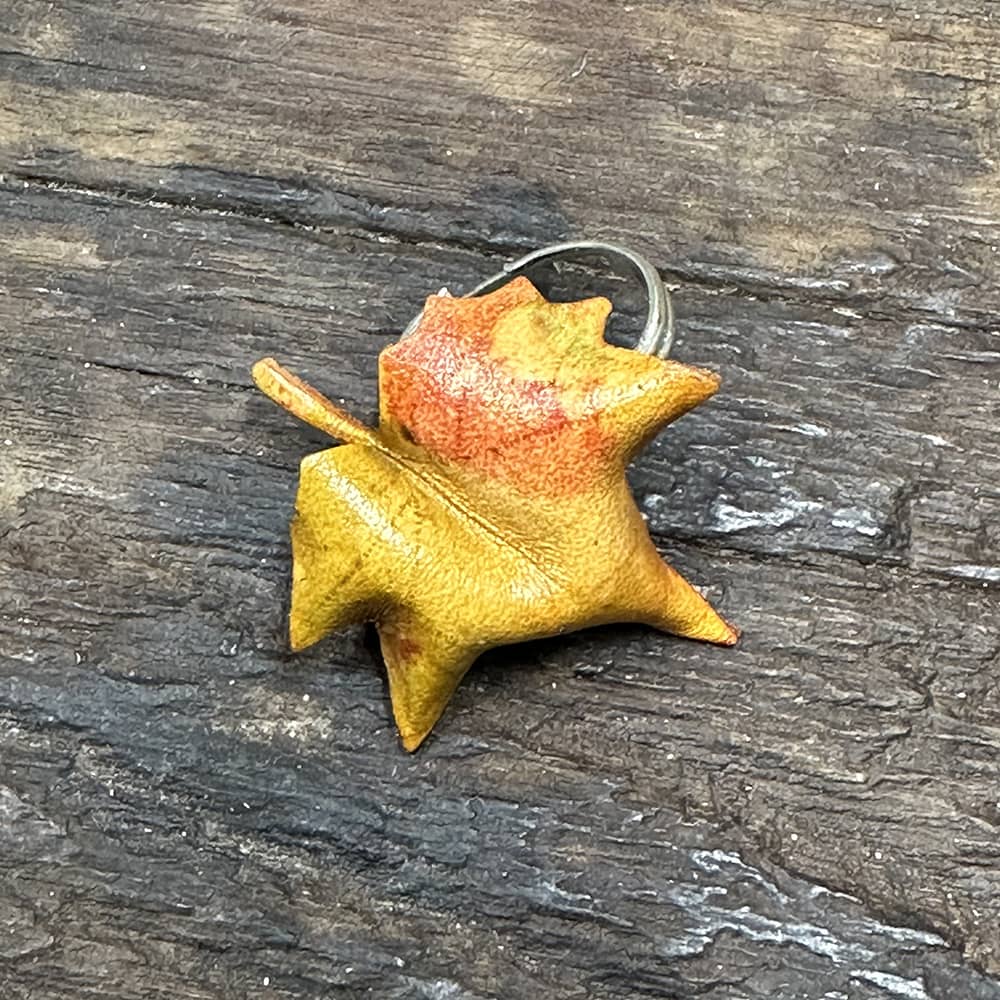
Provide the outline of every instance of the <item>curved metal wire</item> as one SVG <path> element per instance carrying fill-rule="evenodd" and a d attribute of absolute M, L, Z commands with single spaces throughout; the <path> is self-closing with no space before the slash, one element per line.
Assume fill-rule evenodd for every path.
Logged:
<path fill-rule="evenodd" d="M 541 263 L 554 263 L 563 259 L 600 258 L 612 264 L 613 271 L 627 270 L 644 283 L 647 301 L 646 322 L 634 350 L 664 358 L 668 357 L 674 337 L 674 315 L 670 296 L 664 286 L 659 274 L 650 262 L 640 255 L 622 246 L 594 241 L 572 241 L 542 248 L 504 266 L 502 271 L 479 284 L 465 296 L 472 297 L 492 292 L 529 269 Z M 408 336 L 417 328 L 422 312 L 412 320 L 403 332 L 402 337 Z"/>

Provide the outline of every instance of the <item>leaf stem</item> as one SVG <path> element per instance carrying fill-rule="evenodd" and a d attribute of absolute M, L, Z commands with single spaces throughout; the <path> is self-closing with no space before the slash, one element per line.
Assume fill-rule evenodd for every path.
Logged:
<path fill-rule="evenodd" d="M 260 359 L 252 368 L 252 377 L 258 388 L 280 406 L 310 425 L 336 439 L 350 443 L 359 443 L 369 445 L 381 451 L 385 451 L 386 446 L 377 432 L 334 404 L 326 397 L 282 366 L 273 358 Z"/>

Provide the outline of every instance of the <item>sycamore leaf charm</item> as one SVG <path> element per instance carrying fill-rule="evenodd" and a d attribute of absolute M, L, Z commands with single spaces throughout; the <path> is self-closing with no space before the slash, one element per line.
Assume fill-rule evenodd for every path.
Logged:
<path fill-rule="evenodd" d="M 268 358 L 257 363 L 252 373 L 259 388 L 292 413 L 346 443 L 304 458 L 292 529 L 293 565 L 290 635 L 292 649 L 301 650 L 349 623 L 370 619 L 377 628 L 386 665 L 394 714 L 404 747 L 412 752 L 426 738 L 471 663 L 488 648 L 612 622 L 641 622 L 674 634 L 724 644 L 733 644 L 739 635 L 657 552 L 625 481 L 625 465 L 660 428 L 715 393 L 720 379 L 710 372 L 607 344 L 602 335 L 612 305 L 602 297 L 558 305 L 548 301 L 523 276 L 478 299 L 431 295 L 416 329 L 379 356 L 380 421 L 377 430 L 363 425 Z"/>

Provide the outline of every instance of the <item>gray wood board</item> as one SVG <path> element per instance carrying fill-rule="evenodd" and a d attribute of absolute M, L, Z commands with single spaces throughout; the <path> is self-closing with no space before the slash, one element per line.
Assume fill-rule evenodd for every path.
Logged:
<path fill-rule="evenodd" d="M 296 996 L 849 998 L 1000 997 L 1000 782 L 1000 589 L 999 333 L 996 71 L 1000 34 L 988 3 L 918 5 L 794 3 L 636 4 L 609 15 L 595 4 L 516 6 L 507 16 L 456 6 L 302 3 L 15 4 L 0 31 L 0 780 L 0 981 L 12 997 Z M 471 673 L 427 747 L 412 758 L 398 749 L 372 636 L 355 628 L 296 658 L 287 654 L 288 524 L 300 456 L 328 444 L 250 388 L 249 364 L 272 353 L 363 417 L 373 417 L 377 357 L 433 290 L 468 288 L 518 251 L 570 235 L 608 237 L 646 251 L 677 289 L 678 358 L 722 372 L 721 394 L 656 440 L 631 473 L 659 547 L 746 631 L 740 647 L 720 651 L 635 628 L 603 629 L 490 654 Z"/>

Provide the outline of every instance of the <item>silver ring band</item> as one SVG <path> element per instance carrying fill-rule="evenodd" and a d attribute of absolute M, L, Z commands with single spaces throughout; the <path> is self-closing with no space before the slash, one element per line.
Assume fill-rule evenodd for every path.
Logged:
<path fill-rule="evenodd" d="M 588 241 L 573 241 L 549 246 L 535 251 L 505 266 L 501 272 L 485 280 L 468 293 L 466 297 L 473 297 L 494 291 L 536 264 L 560 260 L 598 257 L 607 260 L 615 271 L 626 270 L 641 280 L 645 286 L 647 302 L 647 315 L 644 327 L 635 348 L 639 352 L 664 358 L 669 355 L 674 336 L 674 317 L 670 295 L 665 288 L 659 274 L 650 262 L 638 254 L 618 245 Z M 422 312 L 408 324 L 401 338 L 408 336 L 417 328 Z"/>

